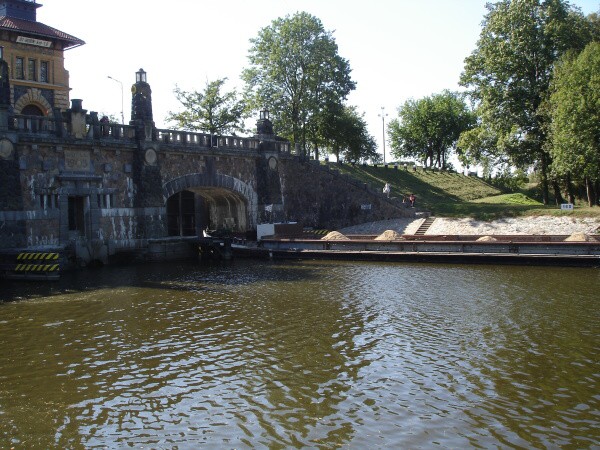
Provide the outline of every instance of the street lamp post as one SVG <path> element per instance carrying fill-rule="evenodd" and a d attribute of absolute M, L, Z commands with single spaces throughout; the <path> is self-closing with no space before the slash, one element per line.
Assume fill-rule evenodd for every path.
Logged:
<path fill-rule="evenodd" d="M 381 114 L 377 115 L 382 118 L 382 129 L 383 149 L 383 159 L 384 165 L 386 161 L 385 150 L 385 117 L 389 115 L 388 114 L 384 112 L 385 107 L 381 107 Z"/>
<path fill-rule="evenodd" d="M 124 102 L 123 83 L 120 81 L 110 76 L 106 76 L 110 79 L 120 84 L 121 90 L 121 111 L 122 125 L 124 125 Z"/>

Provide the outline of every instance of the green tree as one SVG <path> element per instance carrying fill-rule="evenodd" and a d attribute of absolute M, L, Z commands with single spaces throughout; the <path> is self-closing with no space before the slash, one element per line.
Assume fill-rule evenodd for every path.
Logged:
<path fill-rule="evenodd" d="M 489 129 L 478 124 L 470 129 L 461 133 L 456 145 L 457 155 L 460 162 L 465 166 L 481 164 L 483 162 L 491 168 L 495 166 L 504 166 L 509 163 L 502 153 L 496 152 L 496 147 L 497 137 L 490 133 Z"/>
<path fill-rule="evenodd" d="M 275 114 L 274 127 L 279 135 L 288 139 L 295 144 L 300 144 L 305 151 L 313 149 L 318 158 L 318 149 L 321 142 L 321 126 L 325 123 L 323 117 L 327 108 L 342 104 L 355 85 L 351 79 L 349 62 L 338 54 L 338 48 L 331 32 L 326 31 L 319 19 L 305 12 L 299 12 L 294 15 L 276 19 L 267 27 L 261 29 L 257 37 L 252 40 L 248 58 L 251 66 L 243 70 L 242 77 L 246 84 L 246 91 L 254 110 L 266 106 Z"/>
<path fill-rule="evenodd" d="M 110 113 L 106 113 L 101 111 L 97 114 L 100 119 L 105 118 L 107 119 L 105 119 L 108 123 L 119 124 L 121 123 L 121 119 L 114 114 Z"/>
<path fill-rule="evenodd" d="M 175 123 L 177 127 L 190 131 L 200 131 L 216 135 L 222 135 L 237 131 L 244 132 L 243 120 L 246 116 L 244 100 L 238 99 L 237 91 L 222 92 L 223 87 L 228 78 L 224 78 L 213 81 L 207 81 L 203 92 L 194 91 L 188 92 L 176 87 L 174 92 L 178 100 L 185 109 L 180 112 L 169 112 L 166 120 Z"/>
<path fill-rule="evenodd" d="M 598 13 L 592 13 L 587 16 L 587 18 L 591 40 L 596 42 L 600 41 L 600 9 Z"/>
<path fill-rule="evenodd" d="M 600 43 L 592 42 L 578 56 L 566 55 L 556 67 L 552 93 L 550 100 L 552 123 L 551 127 L 552 143 L 550 150 L 553 160 L 553 170 L 561 176 L 585 183 L 589 206 L 595 206 L 599 194 L 594 190 L 600 179 Z"/>
<path fill-rule="evenodd" d="M 328 150 L 331 154 L 335 155 L 338 160 L 343 159 L 350 162 L 356 162 L 370 160 L 375 162 L 379 161 L 380 156 L 377 152 L 377 145 L 373 136 L 369 134 L 368 127 L 363 115 L 359 114 L 354 106 L 343 106 L 339 108 L 328 109 L 328 114 L 323 117 L 323 123 L 318 127 L 321 131 L 321 138 L 322 146 Z"/>
<path fill-rule="evenodd" d="M 461 84 L 470 89 L 469 93 L 477 105 L 477 110 L 480 116 L 480 127 L 486 129 L 485 136 L 495 138 L 496 151 L 505 155 L 517 168 L 535 164 L 540 172 L 544 204 L 548 204 L 548 174 L 551 158 L 546 149 L 548 118 L 541 107 L 547 98 L 554 64 L 560 56 L 570 49 L 581 50 L 590 39 L 590 24 L 579 11 L 563 0 L 503 0 L 493 4 L 488 4 L 482 30 L 475 51 L 465 60 L 465 70 L 461 77 Z"/>
<path fill-rule="evenodd" d="M 474 124 L 475 118 L 473 114 L 459 95 L 445 90 L 443 93 L 434 95 L 417 100 L 408 100 L 398 110 L 399 119 L 392 119 L 388 125 L 388 132 L 393 156 L 400 158 L 414 158 L 423 161 L 425 165 L 446 167 L 446 162 L 461 133 L 467 130 Z"/>

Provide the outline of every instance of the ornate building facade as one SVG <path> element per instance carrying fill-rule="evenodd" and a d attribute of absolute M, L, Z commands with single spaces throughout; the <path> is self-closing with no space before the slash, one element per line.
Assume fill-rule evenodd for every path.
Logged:
<path fill-rule="evenodd" d="M 41 5 L 34 0 L 0 0 L 0 56 L 8 65 L 8 74 L 10 82 L 10 104 L 13 113 L 35 116 L 49 116 L 54 108 L 65 109 L 69 108 L 69 74 L 64 65 L 64 51 L 85 44 L 83 40 L 37 21 L 36 11 Z"/>

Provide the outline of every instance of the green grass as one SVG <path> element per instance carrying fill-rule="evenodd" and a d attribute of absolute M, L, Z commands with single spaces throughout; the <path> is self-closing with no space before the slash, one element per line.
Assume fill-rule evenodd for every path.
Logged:
<path fill-rule="evenodd" d="M 417 196 L 416 205 L 418 209 L 431 211 L 432 215 L 444 217 L 471 217 L 481 220 L 492 220 L 496 218 L 530 215 L 563 215 L 585 217 L 600 217 L 600 208 L 592 208 L 576 205 L 574 210 L 569 212 L 561 211 L 556 205 L 546 206 L 536 199 L 537 191 L 536 186 L 529 186 L 522 192 L 505 192 L 482 179 L 445 171 L 425 171 L 421 168 L 414 172 L 412 168 L 406 170 L 402 167 L 395 169 L 391 165 L 386 168 L 382 166 L 378 167 L 329 163 L 331 167 L 351 176 L 361 182 L 369 184 L 374 190 L 381 190 L 387 181 L 391 186 L 390 197 L 401 198 L 413 193 Z"/>
<path fill-rule="evenodd" d="M 533 199 L 526 195 L 522 193 L 508 193 L 474 200 L 474 203 L 502 204 L 534 206 L 540 207 L 543 204 L 538 201 Z"/>

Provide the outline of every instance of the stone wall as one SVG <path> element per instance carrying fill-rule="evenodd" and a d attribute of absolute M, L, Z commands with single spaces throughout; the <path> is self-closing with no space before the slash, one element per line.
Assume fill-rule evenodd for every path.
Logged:
<path fill-rule="evenodd" d="M 145 240 L 167 236 L 166 198 L 184 189 L 206 198 L 213 229 L 233 224 L 238 232 L 255 230 L 258 223 L 296 221 L 306 226 L 335 229 L 366 222 L 406 216 L 408 212 L 379 193 L 318 164 L 288 154 L 262 155 L 250 152 L 235 154 L 214 150 L 186 152 L 158 148 L 156 161 L 152 164 L 145 164 L 142 151 L 131 144 L 90 143 L 85 141 L 71 143 L 43 142 L 17 145 L 14 161 L 1 161 L 4 174 L 3 187 L 0 191 L 0 236 L 3 247 L 61 245 L 82 237 L 89 240 L 110 241 L 113 248 L 139 248 Z M 85 197 L 86 235 L 77 237 L 68 227 L 68 196 Z M 198 223 L 206 224 L 198 216 Z"/>
<path fill-rule="evenodd" d="M 101 254 L 103 258 L 121 251 L 145 251 L 150 240 L 168 238 L 169 233 L 200 236 L 205 227 L 252 233 L 260 223 L 296 221 L 305 226 L 334 229 L 355 224 L 404 216 L 407 212 L 379 193 L 319 165 L 289 153 L 289 144 L 274 138 L 211 138 L 202 134 L 180 132 L 168 134 L 163 130 L 148 137 L 133 126 L 112 124 L 108 127 L 100 126 L 96 113 L 87 114 L 79 101 L 73 100 L 73 108 L 54 121 L 50 118 L 36 119 L 38 127 L 29 127 L 27 117 L 15 121 L 20 131 L 5 133 L 0 159 L 0 248 L 59 246 L 74 248 L 77 262 L 81 251 L 91 258 Z M 193 192 L 194 208 L 177 210 L 182 191 Z"/>
<path fill-rule="evenodd" d="M 291 158 L 283 161 L 282 180 L 283 191 L 285 202 L 284 208 L 286 220 L 302 222 L 306 226 L 310 226 L 318 228 L 337 229 L 365 222 L 412 216 L 413 212 L 406 209 L 378 192 L 373 192 L 366 186 L 339 174 L 313 161 L 304 161 L 298 158 Z"/>
<path fill-rule="evenodd" d="M 122 208 L 130 208 L 133 204 L 133 184 L 131 180 L 131 157 L 134 147 L 125 145 L 110 149 L 84 141 L 70 143 L 59 138 L 17 142 L 14 154 L 7 159 L 0 162 L 3 168 L 2 187 L 0 191 L 0 247 L 6 248 L 66 245 L 74 237 L 68 228 L 69 196 L 81 196 L 86 198 L 85 204 L 86 238 L 92 240 L 100 239 L 117 234 L 115 230 L 109 231 L 105 220 L 100 215 L 101 208 L 114 208 L 117 204 Z"/>

